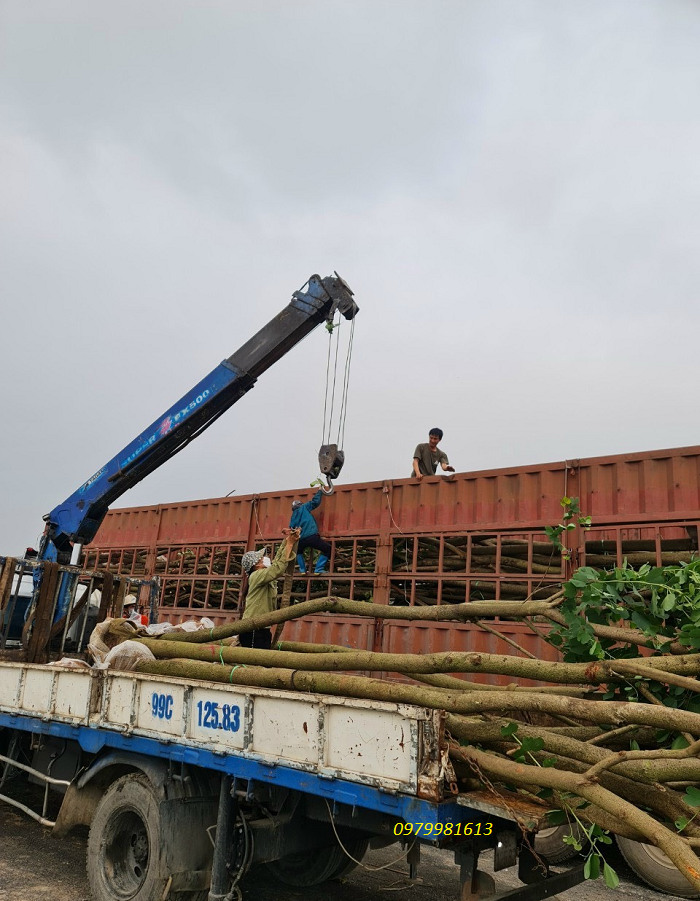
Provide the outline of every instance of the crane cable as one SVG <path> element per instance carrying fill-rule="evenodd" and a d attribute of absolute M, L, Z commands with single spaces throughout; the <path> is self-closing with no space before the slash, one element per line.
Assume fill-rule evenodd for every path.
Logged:
<path fill-rule="evenodd" d="M 344 379 L 343 383 L 341 411 L 339 426 L 339 437 L 338 444 L 341 448 L 344 441 L 345 427 L 347 411 L 347 403 L 349 388 L 350 369 L 351 365 L 355 323 L 354 317 L 351 322 L 350 334 L 344 372 Z"/>
<path fill-rule="evenodd" d="M 340 331 L 341 319 L 329 329 L 329 339 L 326 372 L 322 437 L 322 445 L 330 444 L 335 406 L 338 369 L 338 361 L 340 346 Z M 336 443 L 340 448 L 344 438 L 349 388 L 350 369 L 352 360 L 352 352 L 354 335 L 355 319 L 352 318 L 347 352 L 343 370 L 343 382 L 340 394 L 340 407 L 337 422 L 338 434 Z M 334 361 L 331 387 L 331 362 L 333 338 L 334 333 L 336 337 Z M 329 390 L 330 392 L 330 413 L 328 412 L 329 400 Z"/>

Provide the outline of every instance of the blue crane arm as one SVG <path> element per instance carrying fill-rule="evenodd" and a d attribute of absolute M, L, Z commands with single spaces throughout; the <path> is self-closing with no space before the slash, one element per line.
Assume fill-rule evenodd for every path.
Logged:
<path fill-rule="evenodd" d="M 67 562 L 74 544 L 86 544 L 94 538 L 111 504 L 125 492 L 181 450 L 208 427 L 255 384 L 258 377 L 323 321 L 332 318 L 337 309 L 347 319 L 354 318 L 358 308 L 346 283 L 337 274 L 325 278 L 315 275 L 310 278 L 304 290 L 295 292 L 289 305 L 230 357 L 226 359 L 85 482 L 69 497 L 44 517 L 46 525 L 39 555 L 41 559 Z"/>

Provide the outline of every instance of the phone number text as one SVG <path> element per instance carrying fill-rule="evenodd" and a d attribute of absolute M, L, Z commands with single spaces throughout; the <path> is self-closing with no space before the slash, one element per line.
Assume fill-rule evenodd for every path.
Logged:
<path fill-rule="evenodd" d="M 394 827 L 394 835 L 434 836 L 438 835 L 447 836 L 491 836 L 493 829 L 493 823 L 488 822 L 466 823 L 420 823 L 397 823 Z"/>

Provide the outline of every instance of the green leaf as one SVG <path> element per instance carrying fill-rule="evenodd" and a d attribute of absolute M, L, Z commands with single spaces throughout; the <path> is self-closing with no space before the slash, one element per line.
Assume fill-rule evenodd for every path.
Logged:
<path fill-rule="evenodd" d="M 676 607 L 676 600 L 673 594 L 669 593 L 664 599 L 661 604 L 661 609 L 665 612 L 669 612 Z"/>
<path fill-rule="evenodd" d="M 686 792 L 682 800 L 688 805 L 694 808 L 700 807 L 700 789 L 690 785 L 686 790 Z"/>
<path fill-rule="evenodd" d="M 509 724 L 501 727 L 500 731 L 501 737 L 507 738 L 513 736 L 517 733 L 519 727 L 517 723 L 511 722 Z"/>
<path fill-rule="evenodd" d="M 587 585 L 589 580 L 583 575 L 579 569 L 578 571 L 573 574 L 570 580 L 571 584 L 575 585 L 576 587 L 583 588 Z"/>
<path fill-rule="evenodd" d="M 572 834 L 569 834 L 564 837 L 562 841 L 566 844 L 571 846 L 577 851 L 582 851 L 582 846 L 579 840 Z"/>
<path fill-rule="evenodd" d="M 568 823 L 568 817 L 565 811 L 557 809 L 555 810 L 548 811 L 546 818 L 549 826 L 559 826 Z"/>
<path fill-rule="evenodd" d="M 605 655 L 602 647 L 598 641 L 595 640 L 590 643 L 590 651 L 591 655 L 599 659 L 603 659 Z"/>
<path fill-rule="evenodd" d="M 601 858 L 598 854 L 592 853 L 587 859 L 584 866 L 584 875 L 586 879 L 596 880 L 600 874 L 600 862 Z"/>
<path fill-rule="evenodd" d="M 523 754 L 529 754 L 539 752 L 544 746 L 544 740 L 539 737 L 526 737 L 522 742 L 520 750 Z"/>
<path fill-rule="evenodd" d="M 685 827 L 689 824 L 690 820 L 688 817 L 679 817 L 674 824 L 676 828 L 681 833 Z"/>
<path fill-rule="evenodd" d="M 633 611 L 631 614 L 631 621 L 643 632 L 647 633 L 653 630 L 651 622 L 648 618 L 638 611 Z"/>
<path fill-rule="evenodd" d="M 686 738 L 682 735 L 678 735 L 672 743 L 671 748 L 675 750 L 678 749 L 683 749 L 689 747 L 689 743 Z"/>
<path fill-rule="evenodd" d="M 609 865 L 607 862 L 604 862 L 603 874 L 606 885 L 610 888 L 616 888 L 619 884 L 619 878 L 616 873 Z"/>

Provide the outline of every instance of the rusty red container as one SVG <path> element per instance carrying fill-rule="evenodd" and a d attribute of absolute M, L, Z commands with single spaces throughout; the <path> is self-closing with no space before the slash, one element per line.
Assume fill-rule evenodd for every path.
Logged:
<path fill-rule="evenodd" d="M 697 552 L 700 515 L 700 446 L 453 475 L 449 478 L 400 479 L 341 486 L 316 511 L 320 532 L 333 545 L 329 570 L 324 576 L 297 577 L 292 590 L 295 601 L 330 594 L 379 603 L 421 605 L 454 603 L 483 598 L 518 599 L 551 595 L 576 566 L 586 564 L 604 568 L 631 562 L 665 563 L 691 559 Z M 312 497 L 309 489 L 231 498 L 220 498 L 110 511 L 91 546 L 85 548 L 85 564 L 141 576 L 158 575 L 162 581 L 160 617 L 173 622 L 204 614 L 219 624 L 237 616 L 240 588 L 240 559 L 245 550 L 266 545 L 273 549 L 289 522 L 292 500 Z M 308 618 L 285 626 L 284 638 L 409 653 L 427 653 L 432 649 L 478 649 L 511 654 L 506 643 L 471 626 L 410 624 L 325 616 Z M 578 497 L 581 512 L 594 520 L 590 531 L 578 528 L 566 535 L 570 559 L 555 552 L 543 529 L 561 521 L 561 497 Z M 553 659 L 553 648 L 515 622 L 504 621 L 497 628 L 543 659 Z"/>

